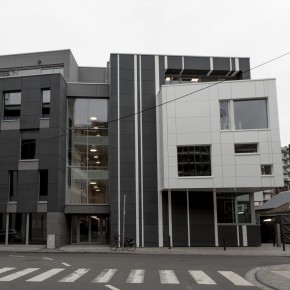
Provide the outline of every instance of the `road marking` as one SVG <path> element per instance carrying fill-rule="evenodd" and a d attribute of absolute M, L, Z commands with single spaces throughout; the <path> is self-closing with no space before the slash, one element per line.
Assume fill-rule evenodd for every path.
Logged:
<path fill-rule="evenodd" d="M 271 272 L 279 275 L 288 279 L 290 279 L 290 271 L 271 271 Z"/>
<path fill-rule="evenodd" d="M 173 270 L 159 270 L 159 272 L 161 284 L 179 284 L 179 282 L 176 275 L 175 274 Z"/>
<path fill-rule="evenodd" d="M 0 274 L 3 273 L 4 273 L 11 270 L 15 269 L 16 268 L 8 267 L 4 267 L 6 268 L 1 268 L 0 270 Z"/>
<path fill-rule="evenodd" d="M 144 283 L 144 278 L 145 270 L 141 269 L 132 269 L 128 277 L 126 282 L 129 283 Z"/>
<path fill-rule="evenodd" d="M 205 284 L 212 285 L 216 285 L 216 282 L 213 280 L 206 274 L 202 271 L 199 271 L 189 270 L 190 275 L 193 277 L 198 284 Z"/>
<path fill-rule="evenodd" d="M 105 269 L 91 282 L 100 283 L 105 283 L 109 282 L 114 275 L 117 271 L 117 269 Z"/>
<path fill-rule="evenodd" d="M 43 257 L 43 259 L 50 260 L 54 260 L 51 258 Z"/>
<path fill-rule="evenodd" d="M 15 257 L 24 258 L 26 256 L 16 255 L 8 255 L 11 257 Z"/>
<path fill-rule="evenodd" d="M 109 285 L 104 285 L 107 287 L 113 290 L 121 290 L 113 286 Z"/>
<path fill-rule="evenodd" d="M 90 269 L 89 269 L 82 268 L 78 269 L 71 274 L 67 276 L 60 280 L 58 281 L 61 282 L 74 282 L 80 278 L 82 276 L 87 273 Z"/>
<path fill-rule="evenodd" d="M 27 268 L 27 269 L 20 271 L 14 273 L 4 277 L 0 278 L 0 281 L 11 281 L 28 274 L 33 272 L 37 270 L 39 270 L 39 268 Z"/>
<path fill-rule="evenodd" d="M 60 263 L 65 266 L 70 267 L 72 265 L 65 263 Z"/>
<path fill-rule="evenodd" d="M 218 271 L 219 273 L 229 280 L 234 284 L 238 286 L 255 286 L 237 274 L 231 271 Z"/>
<path fill-rule="evenodd" d="M 56 268 L 49 270 L 39 275 L 25 281 L 32 282 L 41 282 L 51 277 L 64 270 L 64 268 Z"/>

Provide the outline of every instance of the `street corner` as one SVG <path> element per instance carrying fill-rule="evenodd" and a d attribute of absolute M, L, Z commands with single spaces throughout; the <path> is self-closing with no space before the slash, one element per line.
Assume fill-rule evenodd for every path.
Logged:
<path fill-rule="evenodd" d="M 282 265 L 277 265 L 273 266 L 265 267 L 258 269 L 255 275 L 258 282 L 262 283 L 262 284 L 272 288 L 272 289 L 285 290 L 289 290 L 290 278 L 290 264 L 284 264 Z"/>

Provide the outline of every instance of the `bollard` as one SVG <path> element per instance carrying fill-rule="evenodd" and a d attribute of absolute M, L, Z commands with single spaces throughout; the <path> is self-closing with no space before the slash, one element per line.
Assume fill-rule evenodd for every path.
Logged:
<path fill-rule="evenodd" d="M 169 249 L 171 249 L 171 239 L 169 235 Z"/>
<path fill-rule="evenodd" d="M 282 241 L 283 251 L 285 251 L 285 244 L 284 235 L 282 235 Z"/>
<path fill-rule="evenodd" d="M 226 251 L 226 242 L 224 237 L 223 239 L 223 243 L 224 251 Z"/>
<path fill-rule="evenodd" d="M 276 239 L 274 234 L 272 235 L 273 241 L 273 247 L 277 246 L 276 245 L 276 241 L 275 243 Z"/>

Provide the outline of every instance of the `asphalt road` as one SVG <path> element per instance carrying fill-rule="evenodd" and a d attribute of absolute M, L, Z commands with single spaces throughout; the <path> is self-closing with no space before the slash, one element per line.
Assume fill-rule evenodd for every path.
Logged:
<path fill-rule="evenodd" d="M 253 268 L 279 264 L 290 264 L 290 257 L 282 257 L 211 256 L 159 255 L 120 254 L 116 253 L 112 254 L 50 253 L 0 253 L 0 289 L 12 290 L 51 289 L 75 289 L 134 290 L 138 289 L 142 290 L 195 289 L 233 290 L 248 289 L 260 289 L 254 286 L 249 286 L 244 278 L 246 273 Z"/>

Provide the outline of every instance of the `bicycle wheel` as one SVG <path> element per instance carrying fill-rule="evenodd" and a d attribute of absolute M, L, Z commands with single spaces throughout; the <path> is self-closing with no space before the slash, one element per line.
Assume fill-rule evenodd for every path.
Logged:
<path fill-rule="evenodd" d="M 132 239 L 128 241 L 127 240 L 125 246 L 128 251 L 134 251 L 136 248 L 136 244 L 134 240 Z"/>
<path fill-rule="evenodd" d="M 111 243 L 110 248 L 112 251 L 116 251 L 118 247 L 118 241 L 114 240 L 116 241 L 114 241 Z"/>

